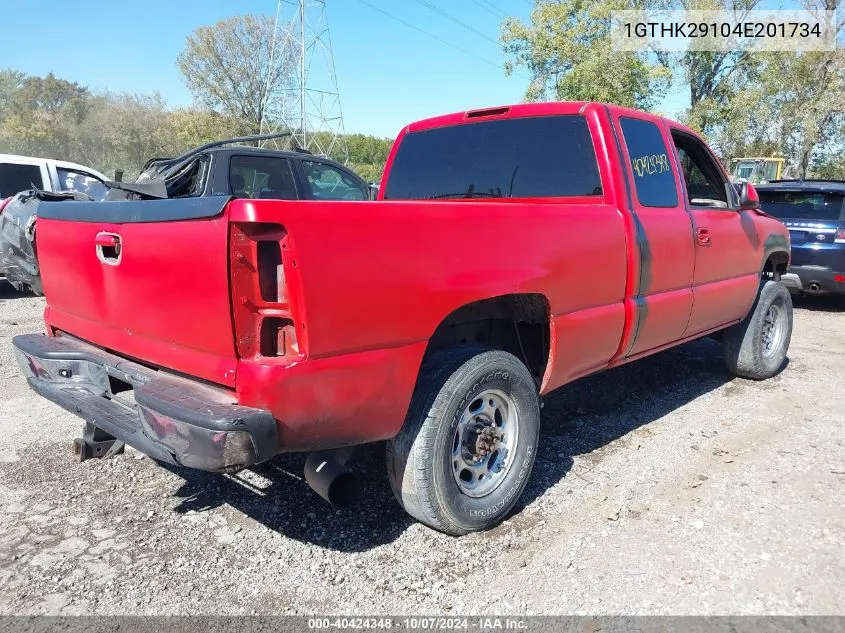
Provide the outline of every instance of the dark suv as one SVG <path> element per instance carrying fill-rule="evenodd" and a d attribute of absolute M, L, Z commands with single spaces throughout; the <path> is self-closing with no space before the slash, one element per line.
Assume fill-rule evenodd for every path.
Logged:
<path fill-rule="evenodd" d="M 791 245 L 791 263 L 787 274 L 783 275 L 782 280 L 794 293 L 837 294 L 845 296 L 845 181 L 831 180 L 776 180 L 756 186 L 763 211 L 783 221 L 790 231 Z"/>
<path fill-rule="evenodd" d="M 301 150 L 285 151 L 244 146 L 237 143 L 261 139 L 273 138 L 279 135 L 259 135 L 210 143 L 174 159 L 150 159 L 136 183 L 108 183 L 112 188 L 110 199 L 119 199 L 128 193 L 153 198 L 224 196 L 292 200 L 369 200 L 369 184 L 348 168 L 330 159 Z"/>

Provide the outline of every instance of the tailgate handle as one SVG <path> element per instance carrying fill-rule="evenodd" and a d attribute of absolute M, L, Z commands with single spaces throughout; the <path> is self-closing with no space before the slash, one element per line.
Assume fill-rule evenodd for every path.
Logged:
<path fill-rule="evenodd" d="M 95 239 L 95 244 L 99 246 L 106 247 L 115 247 L 118 242 L 118 238 L 116 235 L 107 233 L 98 233 Z"/>
<path fill-rule="evenodd" d="M 103 263 L 109 265 L 116 265 L 120 263 L 122 255 L 122 248 L 120 236 L 116 234 L 107 232 L 99 232 L 95 237 L 95 244 L 97 257 Z"/>

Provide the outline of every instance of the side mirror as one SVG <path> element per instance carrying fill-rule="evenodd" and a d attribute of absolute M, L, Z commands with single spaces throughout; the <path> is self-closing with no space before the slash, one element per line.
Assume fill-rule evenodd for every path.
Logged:
<path fill-rule="evenodd" d="M 741 183 L 739 191 L 740 205 L 740 210 L 752 210 L 760 208 L 760 203 L 759 196 L 754 187 L 750 182 L 746 181 Z"/>

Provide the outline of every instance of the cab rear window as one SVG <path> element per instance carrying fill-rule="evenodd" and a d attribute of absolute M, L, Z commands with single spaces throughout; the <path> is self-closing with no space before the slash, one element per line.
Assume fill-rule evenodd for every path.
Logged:
<path fill-rule="evenodd" d="M 405 135 L 395 155 L 386 186 L 385 199 L 441 199 L 555 197 L 601 195 L 602 191 L 593 145 L 585 119 L 578 114 L 491 120 L 424 130 Z"/>

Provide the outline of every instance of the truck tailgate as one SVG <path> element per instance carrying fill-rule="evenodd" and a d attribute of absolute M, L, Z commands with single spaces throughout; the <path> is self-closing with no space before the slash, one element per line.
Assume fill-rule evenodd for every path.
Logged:
<path fill-rule="evenodd" d="M 39 203 L 36 241 L 48 307 L 45 313 L 47 324 L 119 354 L 228 386 L 235 386 L 236 359 L 229 291 L 227 197 L 95 202 L 47 202 Z"/>

